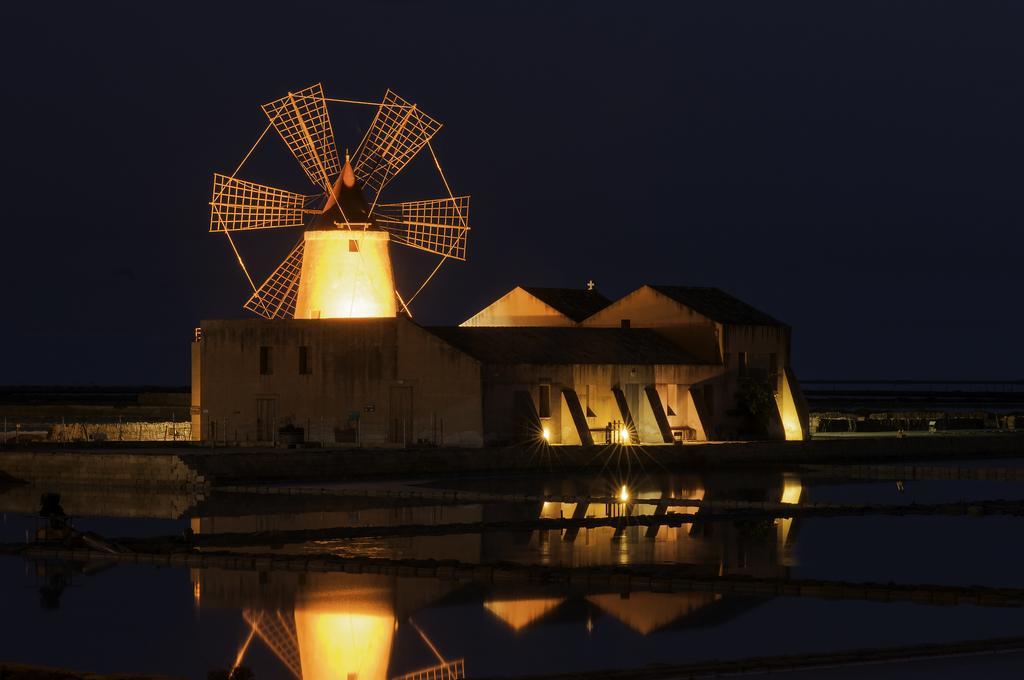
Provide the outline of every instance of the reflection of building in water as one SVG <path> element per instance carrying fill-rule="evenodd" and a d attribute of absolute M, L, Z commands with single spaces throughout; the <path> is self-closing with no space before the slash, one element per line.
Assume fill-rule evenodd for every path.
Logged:
<path fill-rule="evenodd" d="M 799 480 L 795 476 L 788 475 L 784 477 L 783 485 L 783 490 L 780 502 L 787 504 L 799 504 L 802 498 L 803 492 L 803 487 Z M 777 523 L 779 534 L 779 544 L 784 546 L 788 545 L 793 533 L 794 518 L 790 517 L 778 518 Z"/>
<path fill-rule="evenodd" d="M 694 476 L 665 476 L 627 490 L 628 502 L 548 502 L 540 506 L 539 515 L 546 518 L 599 518 L 623 516 L 688 515 L 693 521 L 677 527 L 628 525 L 534 531 L 521 534 L 488 533 L 483 536 L 483 554 L 489 558 L 578 567 L 620 564 L 668 563 L 693 565 L 707 572 L 769 576 L 791 565 L 791 544 L 795 535 L 793 518 L 753 518 L 742 522 L 701 521 L 700 502 L 733 501 L 798 503 L 802 496 L 802 486 L 796 477 L 702 478 Z M 619 494 L 618 487 L 603 480 L 569 480 L 544 490 L 552 497 L 613 499 Z M 672 505 L 690 500 L 694 505 Z"/>
<path fill-rule="evenodd" d="M 521 630 L 543 617 L 565 601 L 565 597 L 522 597 L 510 599 L 492 599 L 484 602 L 484 607 L 516 631 Z"/>
<path fill-rule="evenodd" d="M 721 595 L 708 593 L 660 593 L 638 592 L 625 595 L 617 593 L 608 593 L 588 595 L 587 600 L 641 634 L 646 635 L 721 599 Z"/>
<path fill-rule="evenodd" d="M 495 516 L 495 511 L 479 505 L 434 505 L 430 506 L 395 506 L 361 507 L 344 511 L 321 510 L 310 512 L 283 511 L 270 514 L 217 515 L 191 518 L 191 529 L 198 534 L 240 533 L 324 529 L 340 527 L 428 525 L 481 522 L 484 516 Z M 470 534 L 431 536 L 407 536 L 384 539 L 352 539 L 341 541 L 319 541 L 315 543 L 291 545 L 282 548 L 290 552 L 331 552 L 342 555 L 361 555 L 386 558 L 449 559 L 471 562 L 479 561 L 481 534 Z"/>
<path fill-rule="evenodd" d="M 713 625 L 730 618 L 760 601 L 708 593 L 606 592 L 596 588 L 567 591 L 556 587 L 503 589 L 493 588 L 481 592 L 480 585 L 464 585 L 425 578 L 338 574 L 271 572 L 267 573 L 206 569 L 192 571 L 192 579 L 201 585 L 203 607 L 240 608 L 252 634 L 238 654 L 235 664 L 242 664 L 251 644 L 264 644 L 296 680 L 346 679 L 369 680 L 465 677 L 465 658 L 477 649 L 487 649 L 507 638 L 491 639 L 488 635 L 501 635 L 500 629 L 477 626 L 472 636 L 457 636 L 453 649 L 440 650 L 413 620 L 428 617 L 424 611 L 446 608 L 449 602 L 465 611 L 466 602 L 474 603 L 517 634 L 554 620 L 591 629 L 603 613 L 642 636 L 670 627 Z M 401 632 L 413 628 L 422 638 Z"/>
<path fill-rule="evenodd" d="M 702 521 L 699 506 L 657 504 L 657 500 L 684 501 L 736 500 L 800 503 L 804 492 L 797 478 L 776 476 L 771 478 L 726 478 L 666 477 L 630 488 L 620 496 L 609 495 L 606 480 L 568 481 L 545 492 L 557 497 L 598 498 L 601 502 L 488 504 L 357 509 L 352 511 L 196 518 L 192 528 L 203 533 L 347 526 L 429 525 L 549 517 L 606 517 L 669 514 L 687 514 L 697 521 L 677 527 L 610 526 L 576 530 L 493 531 L 451 535 L 359 540 L 347 547 L 326 543 L 281 546 L 280 551 L 323 551 L 326 547 L 350 554 L 487 563 L 503 560 L 583 566 L 664 562 L 689 565 L 694 574 L 746 574 L 758 576 L 786 576 L 789 562 L 787 547 L 796 535 L 794 520 L 757 518 L 745 521 Z M 448 659 L 423 631 L 420 638 L 400 634 L 419 610 L 441 606 L 450 596 L 466 602 L 465 590 L 458 583 L 427 578 L 311 573 L 225 571 L 212 569 L 192 571 L 193 589 L 202 606 L 241 607 L 254 633 L 297 678 L 394 678 L 410 671 L 409 679 L 421 677 L 396 652 L 400 640 L 423 640 L 419 647 L 432 650 L 437 665 L 461 674 L 461 659 Z M 667 627 L 711 625 L 736 615 L 759 600 L 720 596 L 713 593 L 608 592 L 599 590 L 522 589 L 480 593 L 470 586 L 470 599 L 517 634 L 552 619 L 577 621 L 589 629 L 594 619 L 606 614 L 642 636 Z M 444 651 L 464 656 L 465 648 Z"/>
<path fill-rule="evenodd" d="M 366 556 L 393 559 L 433 559 L 477 563 L 504 561 L 581 567 L 622 564 L 670 563 L 695 565 L 707 571 L 767 576 L 790 564 L 789 546 L 795 534 L 793 518 L 754 518 L 739 522 L 701 521 L 700 502 L 733 501 L 799 503 L 803 488 L 796 477 L 780 476 L 703 478 L 691 475 L 650 478 L 626 487 L 628 501 L 620 502 L 621 484 L 602 479 L 565 480 L 542 489 L 546 498 L 579 499 L 574 502 L 532 502 L 392 507 L 358 507 L 350 510 L 194 517 L 190 523 L 196 534 L 239 533 L 369 526 L 378 527 L 489 523 L 565 518 L 601 518 L 686 515 L 693 521 L 679 526 L 636 526 L 625 520 L 622 525 L 555 530 L 493 531 L 435 535 L 428 534 L 321 541 L 281 546 L 280 550 L 299 553 L 330 552 L 345 556 Z M 672 504 L 689 501 L 692 506 Z"/>
<path fill-rule="evenodd" d="M 541 622 L 561 611 L 566 610 L 586 621 L 592 621 L 594 607 L 624 624 L 641 635 L 646 635 L 679 621 L 712 604 L 720 601 L 723 596 L 712 593 L 692 593 L 614 592 L 615 593 L 565 594 L 555 597 L 523 596 L 512 593 L 492 593 L 483 605 L 487 610 L 517 633 Z M 577 606 L 581 602 L 585 605 L 582 609 Z"/>

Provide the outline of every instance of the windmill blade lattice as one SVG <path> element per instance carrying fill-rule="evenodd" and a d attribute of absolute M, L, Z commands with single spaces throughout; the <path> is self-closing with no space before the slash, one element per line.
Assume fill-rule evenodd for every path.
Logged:
<path fill-rule="evenodd" d="M 291 227 L 302 227 L 307 214 L 317 212 L 306 208 L 307 202 L 317 196 L 307 196 L 284 190 L 230 177 L 217 173 L 214 177 L 211 205 L 210 232 Z"/>
<path fill-rule="evenodd" d="M 378 205 L 375 216 L 379 226 L 390 232 L 398 243 L 446 257 L 465 261 L 468 230 L 470 196 L 446 198 Z"/>
<path fill-rule="evenodd" d="M 279 319 L 292 318 L 295 311 L 305 242 L 301 239 L 285 259 L 244 304 L 244 308 L 268 319 Z"/>
<path fill-rule="evenodd" d="M 354 167 L 355 174 L 374 204 L 383 189 L 431 139 L 441 128 L 442 124 L 388 89 L 372 123 L 357 152 Z"/>
<path fill-rule="evenodd" d="M 272 652 L 285 666 L 297 680 L 302 680 L 301 657 L 294 620 L 294 613 L 288 612 L 275 611 L 243 609 L 243 618 Z"/>
<path fill-rule="evenodd" d="M 360 231 L 387 231 L 391 242 L 438 256 L 442 259 L 408 300 L 392 290 L 410 317 L 409 306 L 447 259 L 466 260 L 470 197 L 453 195 L 436 154 L 430 152 L 448 197 L 417 201 L 380 203 L 382 191 L 425 148 L 443 125 L 389 89 L 380 103 L 326 98 L 320 83 L 269 102 L 261 107 L 270 122 L 232 175 L 214 174 L 209 231 L 224 234 L 253 291 L 243 307 L 268 320 L 295 318 L 300 298 L 306 301 L 300 313 L 306 318 L 320 308 L 306 304 L 312 289 L 303 286 L 302 266 L 315 267 L 311 257 L 336 258 L 336 262 L 346 261 L 342 255 L 324 255 L 320 249 L 304 254 L 304 243 L 311 233 L 358 227 Z M 235 177 L 273 126 L 312 183 L 323 191 L 308 195 L 244 180 Z M 302 238 L 262 284 L 257 287 L 231 234 L 237 232 L 292 227 L 304 229 Z M 372 122 L 350 161 L 346 153 L 344 168 L 339 158 L 327 105 L 330 101 L 376 108 Z M 394 288 L 386 238 L 373 279 Z M 359 252 L 363 268 L 370 252 L 351 245 L 363 236 L 339 236 L 332 241 L 348 239 L 347 252 Z M 350 223 L 344 212 L 353 208 L 360 219 Z M 395 314 L 393 308 L 382 307 L 384 316 Z"/>
<path fill-rule="evenodd" d="M 263 110 L 295 157 L 311 182 L 329 192 L 334 178 L 340 170 L 341 166 L 336 147 L 335 140 L 321 83 L 309 87 L 263 105 Z"/>

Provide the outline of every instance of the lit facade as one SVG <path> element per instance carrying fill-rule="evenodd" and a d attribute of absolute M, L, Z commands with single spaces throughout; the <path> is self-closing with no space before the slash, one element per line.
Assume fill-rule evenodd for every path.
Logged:
<path fill-rule="evenodd" d="M 372 319 L 338 318 L 303 319 L 204 322 L 193 351 L 193 434 L 198 439 L 240 443 L 384 446 L 429 446 L 663 444 L 756 437 L 802 439 L 807 431 L 806 409 L 790 366 L 790 328 L 717 289 L 644 286 L 613 303 L 592 290 L 517 288 L 457 327 L 425 328 L 393 312 Z M 386 264 L 386 233 L 333 231 L 308 233 L 329 235 L 327 250 L 341 249 L 340 257 L 358 257 L 380 246 Z M 330 284 L 312 284 L 302 308 L 314 318 L 312 299 L 333 300 Z M 743 414 L 742 390 L 758 391 L 761 411 Z M 354 232 L 364 237 L 351 252 L 349 238 Z M 355 318 L 352 308 L 339 310 Z"/>
<path fill-rule="evenodd" d="M 397 311 L 391 262 L 389 252 L 389 234 L 385 231 L 346 229 L 306 231 L 304 237 L 304 252 L 298 286 L 294 319 L 357 318 L 395 317 Z"/>

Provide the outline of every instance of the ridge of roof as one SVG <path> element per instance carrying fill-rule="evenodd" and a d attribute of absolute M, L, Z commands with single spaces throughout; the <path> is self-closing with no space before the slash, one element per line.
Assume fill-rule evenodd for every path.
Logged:
<path fill-rule="evenodd" d="M 732 324 L 788 327 L 788 325 L 759 310 L 726 292 L 714 287 L 676 286 L 647 284 L 650 288 L 673 300 L 689 307 L 715 321 Z"/>

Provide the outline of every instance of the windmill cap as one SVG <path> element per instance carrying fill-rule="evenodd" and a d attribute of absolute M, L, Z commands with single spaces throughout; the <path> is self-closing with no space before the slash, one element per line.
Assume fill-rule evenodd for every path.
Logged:
<path fill-rule="evenodd" d="M 348 154 L 346 154 L 346 160 L 334 183 L 332 190 L 329 192 L 320 215 L 310 223 L 306 230 L 334 229 L 338 223 L 361 224 L 373 223 L 369 216 L 369 210 L 358 184 Z"/>
<path fill-rule="evenodd" d="M 347 151 L 345 161 L 341 171 L 340 178 L 345 187 L 350 188 L 354 188 L 356 185 L 356 178 L 352 167 L 350 161 Z"/>

